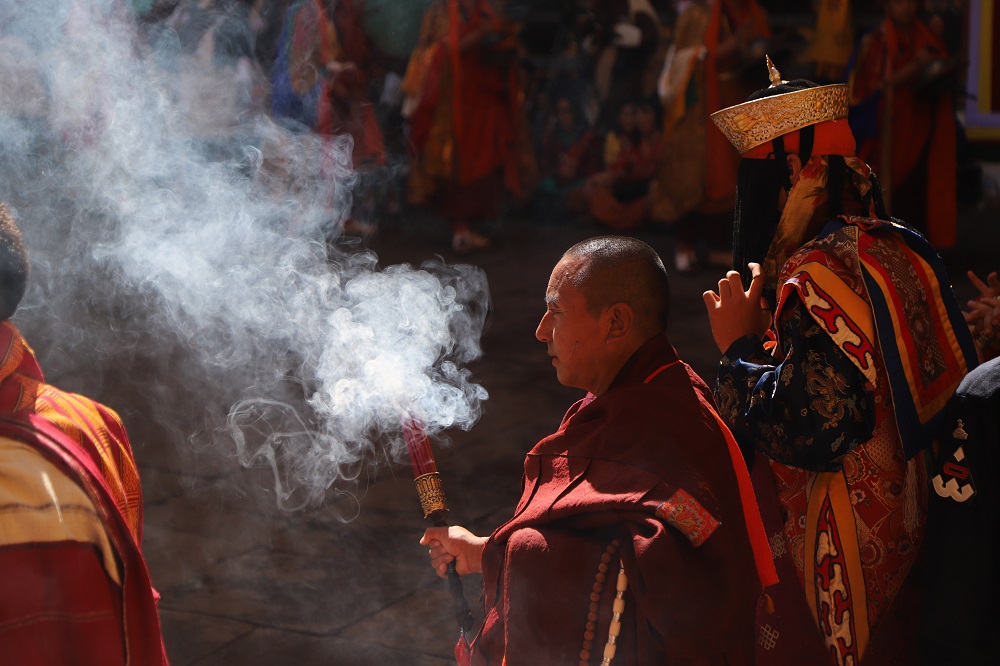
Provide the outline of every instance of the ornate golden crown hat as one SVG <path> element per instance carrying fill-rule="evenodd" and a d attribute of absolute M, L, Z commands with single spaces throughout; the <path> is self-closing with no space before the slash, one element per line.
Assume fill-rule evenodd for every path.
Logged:
<path fill-rule="evenodd" d="M 751 149 L 783 135 L 818 123 L 846 118 L 849 106 L 848 87 L 843 84 L 821 86 L 765 97 L 735 105 L 718 111 L 711 115 L 713 122 L 742 155 Z M 785 83 L 770 58 L 766 55 L 766 63 L 772 87 Z"/>

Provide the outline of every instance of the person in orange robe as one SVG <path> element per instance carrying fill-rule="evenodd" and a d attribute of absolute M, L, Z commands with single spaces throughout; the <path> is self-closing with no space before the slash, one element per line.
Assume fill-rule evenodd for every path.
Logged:
<path fill-rule="evenodd" d="M 168 665 L 156 605 L 158 595 L 152 587 L 141 551 L 142 525 L 142 499 L 138 473 L 127 435 L 118 416 L 110 409 L 83 396 L 64 392 L 46 383 L 31 348 L 9 320 L 25 291 L 28 262 L 19 230 L 7 208 L 0 203 L 0 456 L 0 621 L 0 653 L 3 663 L 69 666 Z"/>
<path fill-rule="evenodd" d="M 851 124 L 859 143 L 858 153 L 881 177 L 886 190 L 886 202 L 889 213 L 904 220 L 921 231 L 936 249 L 953 247 L 957 239 L 957 167 L 956 124 L 954 111 L 953 70 L 943 41 L 918 18 L 919 0 L 886 0 L 884 20 L 876 30 L 863 38 L 849 80 L 852 107 Z"/>

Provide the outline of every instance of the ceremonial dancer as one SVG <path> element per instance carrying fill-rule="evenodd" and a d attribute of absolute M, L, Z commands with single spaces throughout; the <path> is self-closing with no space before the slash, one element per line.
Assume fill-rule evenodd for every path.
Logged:
<path fill-rule="evenodd" d="M 722 354 L 715 396 L 723 415 L 752 465 L 755 486 L 781 581 L 773 595 L 774 609 L 758 616 L 758 664 L 838 664 L 915 663 L 915 593 L 911 572 L 923 539 L 927 498 L 924 455 L 943 421 L 943 409 L 967 371 L 977 364 L 976 350 L 940 259 L 922 236 L 884 214 L 877 177 L 855 154 L 855 141 L 847 123 L 847 86 L 783 80 L 768 59 L 772 85 L 743 103 L 717 112 L 712 118 L 741 154 L 734 235 L 734 267 L 705 298 L 715 340 Z"/>

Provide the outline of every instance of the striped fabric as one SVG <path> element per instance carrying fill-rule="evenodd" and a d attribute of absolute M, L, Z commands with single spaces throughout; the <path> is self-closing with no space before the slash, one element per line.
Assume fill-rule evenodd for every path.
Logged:
<path fill-rule="evenodd" d="M 4 321 L 0 326 L 0 351 L 4 352 L 0 364 L 0 413 L 15 419 L 33 411 L 69 437 L 99 464 L 117 507 L 125 518 L 136 543 L 141 543 L 141 488 L 138 473 L 123 425 L 115 412 L 85 397 L 61 391 L 44 383 L 44 377 L 32 351 L 14 325 Z"/>
<path fill-rule="evenodd" d="M 4 485 L 0 500 L 0 570 L 15 573 L 0 578 L 0 661 L 15 664 L 77 664 L 84 666 L 167 664 L 156 604 L 158 593 L 153 589 L 141 550 L 141 494 L 138 474 L 124 427 L 115 412 L 82 396 L 66 393 L 46 384 L 31 349 L 11 323 L 0 324 L 0 481 Z"/>
<path fill-rule="evenodd" d="M 814 318 L 871 381 L 874 375 L 870 366 L 874 342 L 881 353 L 892 394 L 895 415 L 907 460 L 929 446 L 937 431 L 944 407 L 965 375 L 979 363 L 970 332 L 953 293 L 942 261 L 922 236 L 898 224 L 873 218 L 845 217 L 830 222 L 815 241 L 807 244 L 786 263 L 780 282 L 783 290 L 796 289 Z"/>

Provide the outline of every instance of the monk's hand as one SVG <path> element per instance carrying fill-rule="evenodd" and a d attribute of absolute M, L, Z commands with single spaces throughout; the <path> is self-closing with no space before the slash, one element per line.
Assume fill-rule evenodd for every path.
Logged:
<path fill-rule="evenodd" d="M 725 353 L 732 343 L 747 335 L 764 336 L 772 323 L 771 313 L 763 296 L 764 282 L 760 265 L 756 263 L 748 263 L 752 276 L 749 289 L 744 290 L 740 273 L 734 270 L 728 272 L 725 278 L 719 281 L 717 293 L 711 290 L 704 292 L 703 297 L 706 307 L 714 339 L 721 353 Z"/>
<path fill-rule="evenodd" d="M 488 539 L 474 535 L 465 528 L 457 526 L 427 528 L 419 543 L 427 547 L 432 567 L 441 578 L 447 577 L 447 566 L 453 560 L 456 564 L 456 570 L 459 575 L 466 575 L 472 573 L 481 573 L 481 559 L 484 547 Z"/>

